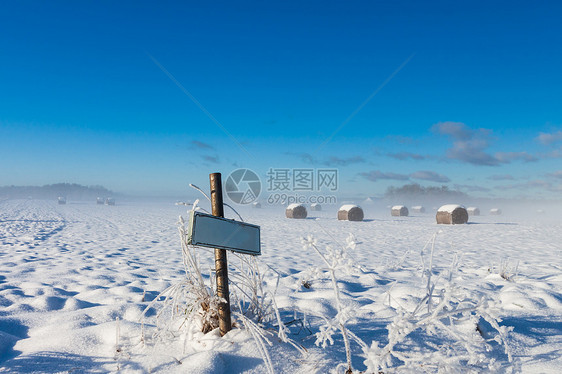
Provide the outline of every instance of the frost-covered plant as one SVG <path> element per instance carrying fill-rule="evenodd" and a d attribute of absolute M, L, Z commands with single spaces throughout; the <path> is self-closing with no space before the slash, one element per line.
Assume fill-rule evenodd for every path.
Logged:
<path fill-rule="evenodd" d="M 164 305 L 168 305 L 172 308 L 164 308 L 156 315 L 160 317 L 165 311 L 170 312 L 171 320 L 181 319 L 181 327 L 194 328 L 206 333 L 218 327 L 218 307 L 222 300 L 216 295 L 214 281 L 214 274 L 212 270 L 205 277 L 199 259 L 199 251 L 205 251 L 209 256 L 213 256 L 212 250 L 205 248 L 188 245 L 188 225 L 181 215 L 178 224 L 185 278 L 180 282 L 176 283 L 162 292 L 146 309 L 154 306 L 159 299 L 164 298 Z M 244 315 L 260 323 L 275 318 L 271 297 L 263 290 L 264 276 L 260 270 L 257 260 L 251 256 L 247 256 L 234 254 L 231 258 L 239 261 L 229 261 L 229 282 L 231 286 L 231 309 Z M 200 210 L 197 199 L 193 204 L 192 210 Z"/>
<path fill-rule="evenodd" d="M 422 295 L 410 295 L 414 299 L 418 299 L 412 308 L 406 308 L 397 303 L 394 317 L 387 326 L 387 337 L 384 344 L 378 341 L 373 341 L 368 344 L 349 329 L 349 322 L 361 317 L 343 305 L 337 279 L 363 269 L 352 262 L 346 250 L 355 247 L 356 241 L 352 235 L 348 238 L 347 245 L 335 249 L 328 247 L 324 253 L 318 247 L 317 242 L 312 236 L 302 240 L 306 248 L 313 248 L 321 257 L 325 265 L 324 269 L 317 267 L 304 272 L 299 283 L 305 280 L 309 283 L 327 274 L 331 281 L 338 315 L 331 318 L 320 316 L 324 321 L 316 335 L 316 344 L 324 348 L 334 343 L 333 336 L 339 331 L 343 337 L 347 358 L 346 373 L 352 373 L 350 340 L 354 341 L 360 346 L 366 370 L 361 373 L 371 374 L 437 372 L 457 373 L 466 372 L 498 371 L 502 366 L 489 353 L 497 345 L 502 346 L 508 361 L 513 364 L 511 368 L 512 372 L 518 372 L 518 365 L 514 361 L 507 343 L 508 334 L 511 328 L 500 325 L 499 311 L 494 302 L 485 296 L 468 290 L 457 283 L 455 276 L 459 265 L 459 259 L 455 256 L 449 268 L 439 274 L 434 267 L 433 262 L 437 233 L 427 243 L 421 251 L 421 263 Z M 390 300 L 392 287 L 396 285 L 398 280 L 389 285 L 390 289 L 382 294 Z M 404 258 L 398 266 L 403 267 Z"/>
<path fill-rule="evenodd" d="M 143 316 L 150 308 L 155 307 L 158 300 L 164 298 L 163 305 L 157 314 L 158 330 L 155 337 L 162 336 L 167 333 L 174 336 L 181 331 L 188 338 L 198 332 L 207 333 L 219 327 L 219 304 L 224 301 L 216 295 L 214 281 L 215 275 L 212 269 L 204 276 L 197 252 L 202 250 L 213 256 L 212 250 L 200 247 L 195 247 L 188 244 L 188 227 L 184 219 L 180 215 L 178 224 L 185 278 L 166 289 L 145 309 Z M 233 327 L 244 327 L 256 341 L 256 345 L 264 360 L 268 372 L 273 373 L 273 368 L 267 348 L 271 343 L 268 338 L 273 335 L 269 330 L 276 322 L 279 326 L 278 336 L 281 341 L 289 343 L 303 353 L 303 349 L 287 337 L 286 328 L 282 321 L 275 302 L 276 289 L 272 292 L 264 288 L 266 272 L 262 271 L 258 259 L 253 256 L 232 253 L 229 264 L 230 304 Z M 197 199 L 193 204 L 192 210 L 199 210 Z M 164 315 L 170 318 L 162 321 Z"/>
<path fill-rule="evenodd" d="M 432 237 L 429 258 L 426 260 L 422 249 L 424 293 L 413 310 L 406 310 L 399 307 L 393 321 L 387 326 L 388 334 L 388 343 L 382 346 L 376 340 L 368 345 L 352 333 L 352 337 L 361 345 L 368 373 L 423 372 L 468 372 L 497 371 L 501 366 L 485 353 L 492 350 L 492 341 L 502 345 L 509 362 L 514 361 L 507 344 L 507 335 L 511 328 L 499 325 L 498 309 L 493 301 L 484 296 L 473 295 L 455 283 L 454 275 L 459 265 L 456 257 L 445 276 L 434 278 L 433 259 L 436 234 Z M 484 320 L 494 331 L 484 335 L 480 327 Z M 513 371 L 518 370 L 515 364 Z"/>
<path fill-rule="evenodd" d="M 342 302 L 336 274 L 338 272 L 342 272 L 348 274 L 354 273 L 357 269 L 357 267 L 348 255 L 346 250 L 355 248 L 357 243 L 355 237 L 350 233 L 346 240 L 346 245 L 339 247 L 327 247 L 324 254 L 318 247 L 317 242 L 312 236 L 301 239 L 305 249 L 314 249 L 324 263 L 326 269 L 314 268 L 308 272 L 318 278 L 325 270 L 329 275 L 336 303 L 337 313 L 333 318 L 328 318 L 321 316 L 325 323 L 316 334 L 316 340 L 315 344 L 324 348 L 329 344 L 334 344 L 333 335 L 339 330 L 342 335 L 344 342 L 346 354 L 346 373 L 353 373 L 351 358 L 351 352 L 350 341 L 346 324 L 354 318 L 354 311 L 349 307 L 345 307 Z"/>
<path fill-rule="evenodd" d="M 157 321 L 160 327 L 156 335 L 161 335 L 166 332 L 174 332 L 186 327 L 190 332 L 199 331 L 206 333 L 211 331 L 218 327 L 218 306 L 221 301 L 214 291 L 212 277 L 209 277 L 209 285 L 204 279 L 195 248 L 187 244 L 187 229 L 184 219 L 179 217 L 179 231 L 181 242 L 182 255 L 185 277 L 182 281 L 173 284 L 158 295 L 145 309 L 143 315 L 151 308 L 155 307 L 159 300 L 164 299 L 163 306 L 157 314 Z M 163 315 L 168 315 L 168 320 L 162 321 Z"/>
<path fill-rule="evenodd" d="M 518 272 L 519 260 L 518 262 L 517 260 L 515 264 L 510 264 L 510 263 L 509 259 L 502 259 L 500 263 L 499 271 L 499 275 L 504 279 L 508 281 L 513 281 L 516 276 L 517 276 Z"/>

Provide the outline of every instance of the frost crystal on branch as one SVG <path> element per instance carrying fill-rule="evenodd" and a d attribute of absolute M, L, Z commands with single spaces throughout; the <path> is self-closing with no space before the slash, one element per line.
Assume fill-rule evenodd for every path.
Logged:
<path fill-rule="evenodd" d="M 351 308 L 346 307 L 342 304 L 340 292 L 337 279 L 336 272 L 340 271 L 345 274 L 352 274 L 354 270 L 358 268 L 348 255 L 347 250 L 356 246 L 356 240 L 354 236 L 350 234 L 346 240 L 346 246 L 334 248 L 330 246 L 326 247 L 325 254 L 318 248 L 316 240 L 311 236 L 301 239 L 306 249 L 313 249 L 318 254 L 325 264 L 326 270 L 317 268 L 315 273 L 327 272 L 329 274 L 338 313 L 331 319 L 322 316 L 326 324 L 320 327 L 320 331 L 316 335 L 317 339 L 315 345 L 322 345 L 323 349 L 327 346 L 327 342 L 333 345 L 333 335 L 338 329 L 341 333 L 344 341 L 347 361 L 346 364 L 347 369 L 345 373 L 352 373 L 351 354 L 350 342 L 347 329 L 345 325 L 351 318 L 353 314 Z"/>
<path fill-rule="evenodd" d="M 435 235 L 432 240 L 429 264 L 427 268 L 422 249 L 423 274 L 427 281 L 424 287 L 426 292 L 412 312 L 399 308 L 392 322 L 387 326 L 388 334 L 388 343 L 382 347 L 374 341 L 370 347 L 363 343 L 362 348 L 368 372 L 419 372 L 422 367 L 424 372 L 480 372 L 484 370 L 493 371 L 500 368 L 495 359 L 486 354 L 493 349 L 488 342 L 494 341 L 503 346 L 509 362 L 513 361 L 507 342 L 507 335 L 511 328 L 499 326 L 498 311 L 491 300 L 484 296 L 476 298 L 470 292 L 454 282 L 452 275 L 458 265 L 456 257 L 447 277 L 432 278 Z M 493 329 L 493 338 L 485 338 L 479 328 L 480 321 L 486 321 Z M 514 364 L 513 372 L 517 371 L 518 366 Z M 430 342 L 439 341 L 438 345 Z"/>
<path fill-rule="evenodd" d="M 360 269 L 364 275 L 365 270 L 353 262 L 348 251 L 356 248 L 357 240 L 350 234 L 342 246 L 328 246 L 321 250 L 312 236 L 302 239 L 305 248 L 315 250 L 325 265 L 311 268 L 300 275 L 308 281 L 314 279 L 330 281 L 337 314 L 331 317 L 320 315 L 324 323 L 317 328 L 315 344 L 323 348 L 334 344 L 334 337 L 339 331 L 343 338 L 347 358 L 346 373 L 352 373 L 350 338 L 360 346 L 366 369 L 363 373 L 401 373 L 440 372 L 445 373 L 495 371 L 505 368 L 495 359 L 497 347 L 503 347 L 508 362 L 512 363 L 511 372 L 517 372 L 519 366 L 514 361 L 506 341 L 511 328 L 500 326 L 499 311 L 494 302 L 484 294 L 466 289 L 455 277 L 459 264 L 459 256 L 454 256 L 450 267 L 439 273 L 434 267 L 435 242 L 438 234 L 434 234 L 421 251 L 421 294 L 409 294 L 410 303 L 404 308 L 399 301 L 392 307 L 388 304 L 389 310 L 395 313 L 385 328 L 387 332 L 385 342 L 371 341 L 369 345 L 348 329 L 348 325 L 362 318 L 357 309 L 343 303 L 339 284 L 345 276 L 353 276 Z M 395 280 L 381 296 L 390 298 L 392 288 L 399 282 Z M 402 258 L 400 262 L 401 271 L 407 271 Z M 486 333 L 482 333 L 484 322 L 488 328 Z M 417 266 L 410 271 L 417 272 Z"/>
<path fill-rule="evenodd" d="M 168 317 L 156 333 L 155 337 L 171 336 L 176 337 L 178 332 L 183 332 L 185 341 L 211 332 L 219 327 L 219 305 L 227 301 L 218 297 L 215 292 L 214 277 L 211 270 L 204 276 L 199 260 L 200 250 L 211 256 L 212 251 L 203 247 L 195 247 L 188 244 L 188 228 L 185 219 L 180 215 L 178 223 L 185 277 L 182 281 L 173 285 L 161 293 L 143 312 L 143 316 L 151 308 L 163 297 L 164 301 L 157 315 L 157 322 L 161 322 L 164 315 Z M 283 323 L 275 301 L 276 287 L 273 291 L 264 287 L 267 283 L 257 258 L 253 256 L 233 253 L 229 260 L 230 307 L 237 320 L 233 320 L 233 325 L 245 328 L 253 338 L 266 366 L 268 373 L 274 374 L 273 364 L 266 348 L 272 344 L 268 339 L 277 322 L 278 338 L 282 341 L 290 344 L 300 352 L 304 353 L 301 347 L 287 337 L 288 329 Z M 197 199 L 193 204 L 192 211 L 201 210 Z M 280 279 L 277 272 L 277 284 Z"/>

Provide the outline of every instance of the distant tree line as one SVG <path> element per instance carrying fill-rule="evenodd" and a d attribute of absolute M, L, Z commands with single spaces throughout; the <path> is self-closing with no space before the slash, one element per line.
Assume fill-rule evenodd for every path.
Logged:
<path fill-rule="evenodd" d="M 102 186 L 85 186 L 77 184 L 63 183 L 56 184 L 53 184 L 41 186 L 8 186 L 0 187 L 0 197 L 5 198 L 22 198 L 45 199 L 55 199 L 60 196 L 66 197 L 67 199 L 74 200 L 85 200 L 94 199 L 97 197 L 102 197 L 113 196 L 113 192 Z"/>
<path fill-rule="evenodd" d="M 448 186 L 444 185 L 439 187 L 430 186 L 428 187 L 424 187 L 418 184 L 414 183 L 412 184 L 408 184 L 401 187 L 396 187 L 392 186 L 388 188 L 384 196 L 388 198 L 407 197 L 446 197 L 465 198 L 469 195 L 460 191 L 454 190 L 450 190 Z"/>

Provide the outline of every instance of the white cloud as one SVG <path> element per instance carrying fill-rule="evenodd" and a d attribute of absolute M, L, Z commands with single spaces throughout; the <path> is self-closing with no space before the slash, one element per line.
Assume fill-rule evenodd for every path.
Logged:
<path fill-rule="evenodd" d="M 536 140 L 545 145 L 549 145 L 562 141 L 562 131 L 559 131 L 551 133 L 546 133 L 540 132 L 536 139 Z"/>
<path fill-rule="evenodd" d="M 463 123 L 457 122 L 442 122 L 432 126 L 432 131 L 442 135 L 449 136 L 453 141 L 453 147 L 448 149 L 446 155 L 450 159 L 454 159 L 476 165 L 495 166 L 500 164 L 500 160 L 484 151 L 489 147 L 490 137 L 490 131 L 485 129 L 472 130 Z"/>
<path fill-rule="evenodd" d="M 418 154 L 407 152 L 400 152 L 398 153 L 388 153 L 387 155 L 390 157 L 400 160 L 405 160 L 409 159 L 418 160 L 423 160 L 429 157 L 419 154 Z"/>
<path fill-rule="evenodd" d="M 472 192 L 488 192 L 492 190 L 490 188 L 474 185 L 465 185 L 455 184 L 454 187 L 459 190 L 464 190 Z"/>
<path fill-rule="evenodd" d="M 446 158 L 457 160 L 475 165 L 488 166 L 496 166 L 509 163 L 516 161 L 532 162 L 538 160 L 538 158 L 524 151 L 516 152 L 497 152 L 494 156 L 485 150 L 489 147 L 492 139 L 491 130 L 485 129 L 479 129 L 475 130 L 470 128 L 463 123 L 457 122 L 442 122 L 433 126 L 431 130 L 439 134 L 447 136 L 452 140 L 453 144 L 451 148 L 447 149 L 446 154 Z"/>
<path fill-rule="evenodd" d="M 538 161 L 538 158 L 525 152 L 499 152 L 495 154 L 495 156 L 497 160 L 503 163 L 508 163 L 517 160 L 521 160 L 527 162 L 531 162 Z"/>
<path fill-rule="evenodd" d="M 382 172 L 378 170 L 374 170 L 376 171 L 364 172 L 358 174 L 368 180 L 375 182 L 379 180 L 408 180 L 409 176 L 408 175 L 400 174 L 389 172 Z"/>
<path fill-rule="evenodd" d="M 548 176 L 560 179 L 562 179 L 562 170 L 558 170 L 560 171 L 556 171 L 552 173 L 547 174 Z"/>
<path fill-rule="evenodd" d="M 410 177 L 413 179 L 425 180 L 429 181 L 442 183 L 446 183 L 451 182 L 449 178 L 443 175 L 430 171 L 418 171 L 411 174 L 410 173 Z"/>
<path fill-rule="evenodd" d="M 442 183 L 446 183 L 451 182 L 449 178 L 445 176 L 432 171 L 419 171 L 409 174 L 401 174 L 390 172 L 383 172 L 379 170 L 374 170 L 374 171 L 359 173 L 359 175 L 371 181 L 386 180 L 406 180 L 415 179 L 436 182 Z"/>
<path fill-rule="evenodd" d="M 543 189 L 551 191 L 553 190 L 553 186 L 550 182 L 543 180 L 533 180 L 528 182 L 501 186 L 495 186 L 496 189 L 501 190 L 514 190 L 512 189 L 518 190 L 539 189 Z"/>
<path fill-rule="evenodd" d="M 206 143 L 198 141 L 199 140 L 194 140 L 192 141 L 191 142 L 192 146 L 198 149 L 213 149 L 215 148 Z"/>
<path fill-rule="evenodd" d="M 351 164 L 360 163 L 364 163 L 366 160 L 361 156 L 357 156 L 346 158 L 341 158 L 336 156 L 332 156 L 322 163 L 327 166 L 347 166 Z"/>
<path fill-rule="evenodd" d="M 220 160 L 218 155 L 213 156 L 207 155 L 201 155 L 202 159 L 208 162 L 217 164 L 220 163 Z"/>
<path fill-rule="evenodd" d="M 493 175 L 488 177 L 487 179 L 492 180 L 498 181 L 503 180 L 512 180 L 516 179 L 511 175 L 507 174 L 503 175 Z"/>

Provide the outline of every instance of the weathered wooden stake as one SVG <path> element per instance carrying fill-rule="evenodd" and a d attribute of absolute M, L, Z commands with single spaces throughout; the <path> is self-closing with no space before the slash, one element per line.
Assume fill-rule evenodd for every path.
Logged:
<path fill-rule="evenodd" d="M 228 275 L 227 254 L 225 249 L 215 248 L 215 266 L 216 274 L 217 296 L 227 301 L 219 303 L 219 325 L 220 335 L 223 336 L 232 329 L 231 322 L 231 317 L 229 295 Z M 209 175 L 210 180 L 212 215 L 220 217 L 224 217 L 221 173 L 213 173 Z"/>

